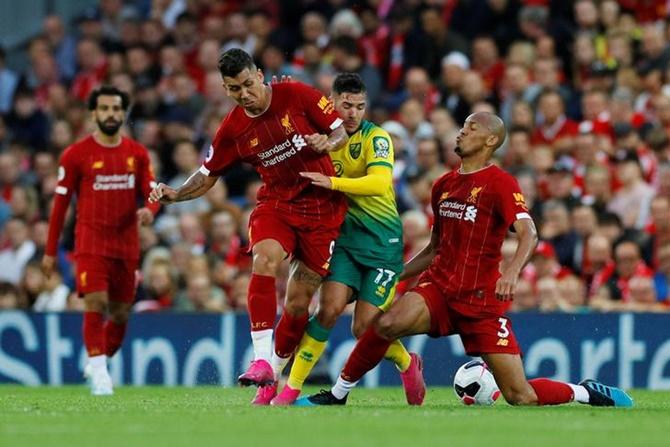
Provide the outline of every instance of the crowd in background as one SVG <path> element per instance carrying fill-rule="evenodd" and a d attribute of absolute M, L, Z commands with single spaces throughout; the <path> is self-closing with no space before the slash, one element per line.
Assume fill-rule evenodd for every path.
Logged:
<path fill-rule="evenodd" d="M 430 187 L 436 178 L 460 164 L 453 148 L 460 125 L 471 111 L 493 111 L 505 119 L 509 141 L 496 153 L 496 162 L 517 177 L 542 240 L 519 282 L 512 309 L 551 311 L 670 311 L 670 24 L 667 0 L 368 0 L 259 0 L 237 1 L 195 0 L 102 0 L 70 24 L 53 15 L 44 20 L 42 32 L 24 45 L 30 63 L 25 70 L 13 71 L 0 47 L 0 309 L 22 308 L 38 311 L 78 310 L 83 302 L 75 297 L 72 259 L 74 215 L 72 206 L 59 252 L 59 273 L 46 279 L 38 265 L 46 242 L 48 218 L 57 178 L 58 157 L 67 146 L 94 130 L 84 101 L 93 88 L 105 82 L 131 93 L 132 102 L 125 131 L 149 149 L 157 179 L 177 188 L 200 166 L 217 126 L 234 105 L 226 96 L 217 67 L 220 51 L 239 46 L 253 55 L 269 82 L 273 75 L 289 75 L 328 93 L 335 74 L 344 71 L 360 73 L 368 88 L 369 118 L 390 132 L 395 150 L 394 182 L 403 225 L 406 258 L 412 257 L 429 241 L 432 218 Z M 140 228 L 141 254 L 136 311 L 244 311 L 251 264 L 247 249 L 247 223 L 261 182 L 250 166 L 236 166 L 202 198 L 162 208 L 153 226 Z M 503 264 L 513 255 L 517 243 L 512 234 L 503 246 Z M 278 297 L 283 296 L 286 268 L 278 286 Z M 412 284 L 400 284 L 399 294 Z"/>

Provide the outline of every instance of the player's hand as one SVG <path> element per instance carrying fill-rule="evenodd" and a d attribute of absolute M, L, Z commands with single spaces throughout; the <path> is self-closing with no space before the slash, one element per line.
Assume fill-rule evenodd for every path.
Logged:
<path fill-rule="evenodd" d="M 56 264 L 56 259 L 54 256 L 44 255 L 41 262 L 41 267 L 43 272 L 47 278 L 50 278 L 52 274 L 54 271 Z"/>
<path fill-rule="evenodd" d="M 138 209 L 136 213 L 138 218 L 139 223 L 142 225 L 148 225 L 152 224 L 154 220 L 154 216 L 152 212 L 147 208 L 143 207 Z"/>
<path fill-rule="evenodd" d="M 497 299 L 501 301 L 508 301 L 513 300 L 516 289 L 518 278 L 518 273 L 504 272 L 498 280 L 496 284 L 495 294 Z"/>
<path fill-rule="evenodd" d="M 321 134 L 313 134 L 309 135 L 305 135 L 304 138 L 307 143 L 317 152 L 321 153 L 328 152 L 333 150 L 333 146 L 328 140 L 328 136 Z"/>
<path fill-rule="evenodd" d="M 320 173 L 316 172 L 301 172 L 299 175 L 310 180 L 313 185 L 329 189 L 333 189 L 333 184 L 331 178 Z"/>
<path fill-rule="evenodd" d="M 175 202 L 177 197 L 177 191 L 163 183 L 159 183 L 151 192 L 149 196 L 149 202 L 152 203 L 159 202 L 163 204 L 170 204 Z"/>
<path fill-rule="evenodd" d="M 277 84 L 289 82 L 292 82 L 292 78 L 291 75 L 281 75 L 281 79 L 278 79 L 276 75 L 273 75 L 271 79 L 271 84 Z"/>

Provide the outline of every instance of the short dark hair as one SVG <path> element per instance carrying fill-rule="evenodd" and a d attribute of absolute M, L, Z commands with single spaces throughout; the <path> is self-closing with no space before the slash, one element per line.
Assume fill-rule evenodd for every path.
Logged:
<path fill-rule="evenodd" d="M 341 73 L 336 76 L 333 82 L 333 92 L 338 95 L 346 92 L 358 94 L 359 93 L 366 93 L 367 89 L 361 77 L 356 73 Z"/>
<path fill-rule="evenodd" d="M 222 76 L 232 77 L 236 76 L 247 67 L 251 72 L 255 70 L 256 66 L 251 56 L 243 50 L 238 48 L 233 48 L 222 53 L 218 62 L 218 68 Z"/>
<path fill-rule="evenodd" d="M 127 93 L 113 86 L 109 85 L 104 85 L 92 91 L 88 99 L 88 109 L 92 111 L 97 108 L 97 101 L 100 96 L 120 96 L 122 104 L 122 108 L 125 112 L 129 108 L 130 102 L 129 97 Z"/>

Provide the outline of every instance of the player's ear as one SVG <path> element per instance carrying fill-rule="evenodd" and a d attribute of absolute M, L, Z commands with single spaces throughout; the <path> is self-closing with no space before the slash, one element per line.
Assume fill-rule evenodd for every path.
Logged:
<path fill-rule="evenodd" d="M 487 137 L 487 144 L 492 147 L 495 148 L 499 147 L 498 146 L 499 140 L 498 136 L 494 135 L 489 135 L 491 136 Z"/>
<path fill-rule="evenodd" d="M 261 69 L 259 68 L 257 68 L 257 73 L 256 71 L 257 77 L 262 84 L 264 81 L 264 75 Z"/>

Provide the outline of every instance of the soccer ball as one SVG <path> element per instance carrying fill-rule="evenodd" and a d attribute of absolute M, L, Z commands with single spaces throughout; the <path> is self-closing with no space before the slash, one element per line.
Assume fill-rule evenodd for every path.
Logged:
<path fill-rule="evenodd" d="M 493 376 L 485 362 L 478 360 L 473 360 L 459 367 L 454 378 L 454 389 L 456 394 L 463 404 L 468 405 L 493 405 L 500 395 L 500 392 Z"/>

